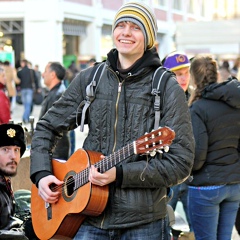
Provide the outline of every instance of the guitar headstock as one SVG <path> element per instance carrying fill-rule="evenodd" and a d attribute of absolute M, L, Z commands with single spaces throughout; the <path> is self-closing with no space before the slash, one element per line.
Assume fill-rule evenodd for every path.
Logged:
<path fill-rule="evenodd" d="M 135 141 L 135 154 L 146 154 L 155 155 L 157 151 L 160 151 L 165 150 L 165 152 L 167 152 L 170 145 L 175 137 L 175 132 L 171 129 L 168 127 L 160 127 L 160 128 L 151 132 L 146 134 Z"/>

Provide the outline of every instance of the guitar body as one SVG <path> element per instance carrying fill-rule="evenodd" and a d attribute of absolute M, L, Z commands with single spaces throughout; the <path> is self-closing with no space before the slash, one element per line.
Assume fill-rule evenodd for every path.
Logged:
<path fill-rule="evenodd" d="M 47 208 L 43 199 L 38 194 L 38 190 L 35 185 L 32 185 L 31 207 L 32 219 L 34 230 L 39 239 L 47 240 L 52 238 L 57 239 L 72 239 L 81 225 L 86 216 L 86 215 L 95 216 L 100 215 L 105 208 L 108 198 L 108 186 L 101 187 L 96 185 L 93 185 L 89 182 L 82 186 L 77 190 L 73 190 L 73 185 L 65 184 L 70 181 L 76 173 L 83 171 L 93 164 L 100 160 L 100 153 L 78 149 L 65 163 L 54 160 L 52 162 L 53 174 L 60 180 L 65 182 L 61 190 L 61 194 L 58 202 L 54 204 L 50 204 Z"/>

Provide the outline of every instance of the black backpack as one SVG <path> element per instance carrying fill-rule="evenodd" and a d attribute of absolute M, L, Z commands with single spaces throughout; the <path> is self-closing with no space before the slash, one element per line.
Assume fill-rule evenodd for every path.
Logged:
<path fill-rule="evenodd" d="M 152 91 L 151 94 L 154 95 L 154 100 L 155 120 L 154 129 L 157 129 L 159 126 L 159 122 L 161 117 L 162 111 L 163 106 L 164 92 L 166 85 L 167 80 L 172 76 L 175 77 L 175 74 L 162 66 L 159 66 L 155 71 L 153 75 L 152 87 Z M 94 65 L 93 70 L 91 73 L 90 78 L 92 80 L 86 89 L 86 99 L 81 102 L 78 108 L 82 108 L 83 106 L 82 115 L 80 129 L 83 133 L 84 128 L 84 124 L 86 112 L 88 108 L 95 98 L 95 95 L 96 89 L 101 79 L 101 77 L 103 73 L 106 66 L 105 62 L 96 65 Z"/>

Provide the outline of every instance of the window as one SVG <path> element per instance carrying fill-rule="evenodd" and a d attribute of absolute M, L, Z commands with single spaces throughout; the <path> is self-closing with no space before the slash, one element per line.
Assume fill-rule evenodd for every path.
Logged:
<path fill-rule="evenodd" d="M 194 5 L 193 0 L 190 0 L 189 5 L 188 12 L 190 13 L 194 13 Z"/>
<path fill-rule="evenodd" d="M 166 0 L 153 0 L 153 4 L 157 6 L 166 6 Z"/>
<path fill-rule="evenodd" d="M 183 1 L 179 0 L 173 0 L 173 9 L 177 10 L 181 10 L 182 9 L 181 4 L 182 6 L 181 2 Z"/>

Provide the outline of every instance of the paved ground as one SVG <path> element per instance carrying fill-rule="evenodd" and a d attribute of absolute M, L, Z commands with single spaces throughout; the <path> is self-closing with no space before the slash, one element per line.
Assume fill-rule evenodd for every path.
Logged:
<path fill-rule="evenodd" d="M 13 109 L 12 120 L 16 123 L 18 123 L 22 121 L 23 107 L 22 105 L 16 104 L 16 106 L 14 110 Z M 87 127 L 85 127 L 85 131 L 83 132 L 84 133 L 80 132 L 79 128 L 75 129 L 76 139 L 76 149 L 81 148 L 82 146 L 83 141 L 86 136 L 87 132 Z M 38 117 L 40 112 L 41 106 L 34 106 L 33 113 L 32 111 L 32 115 L 34 118 L 34 125 L 35 127 L 37 120 L 38 122 Z M 186 218 L 184 213 L 183 208 L 181 203 L 178 203 L 177 206 L 177 211 L 183 218 L 186 222 Z M 235 229 L 233 231 L 232 240 L 240 240 L 240 238 Z M 22 125 L 28 129 L 30 129 L 30 124 L 24 124 Z"/>

